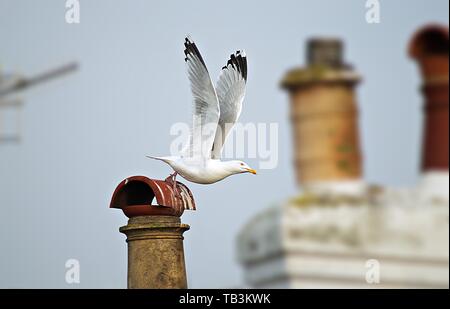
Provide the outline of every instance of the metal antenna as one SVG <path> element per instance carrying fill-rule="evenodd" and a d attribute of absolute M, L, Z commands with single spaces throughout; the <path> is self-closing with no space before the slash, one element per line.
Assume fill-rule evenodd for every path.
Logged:
<path fill-rule="evenodd" d="M 73 62 L 60 67 L 40 74 L 29 78 L 23 77 L 18 78 L 10 84 L 3 87 L 0 86 L 0 97 L 2 97 L 15 92 L 23 90 L 27 88 L 35 85 L 58 77 L 76 70 L 78 68 L 78 64 L 75 62 Z"/>
<path fill-rule="evenodd" d="M 20 141 L 20 109 L 23 104 L 21 100 L 6 98 L 7 96 L 16 92 L 24 90 L 29 87 L 54 79 L 74 71 L 78 69 L 78 63 L 73 62 L 28 78 L 26 77 L 12 75 L 12 77 L 3 78 L 0 74 L 0 110 L 3 108 L 12 108 L 17 110 L 16 128 L 16 132 L 6 134 L 1 132 L 2 130 L 2 120 L 0 114 L 0 142 L 16 142 Z"/>

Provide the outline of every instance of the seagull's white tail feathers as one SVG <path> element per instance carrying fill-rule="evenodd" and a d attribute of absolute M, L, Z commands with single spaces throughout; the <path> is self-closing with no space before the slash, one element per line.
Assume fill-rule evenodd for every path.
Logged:
<path fill-rule="evenodd" d="M 152 159 L 162 161 L 168 164 L 173 161 L 174 161 L 174 158 L 172 157 L 161 157 L 151 156 L 147 155 L 146 157 Z"/>

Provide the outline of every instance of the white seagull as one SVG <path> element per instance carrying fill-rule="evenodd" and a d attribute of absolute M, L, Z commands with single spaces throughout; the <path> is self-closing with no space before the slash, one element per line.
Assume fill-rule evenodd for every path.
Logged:
<path fill-rule="evenodd" d="M 238 119 L 242 108 L 242 103 L 244 99 L 247 76 L 247 59 L 244 51 L 238 51 L 231 55 L 226 65 L 222 69 L 216 87 L 214 87 L 203 59 L 194 42 L 187 36 L 184 44 L 185 61 L 187 65 L 187 71 L 193 97 L 193 124 L 187 145 L 182 151 L 180 156 L 171 156 L 161 157 L 147 156 L 153 159 L 160 160 L 168 164 L 175 171 L 166 180 L 176 188 L 176 178 L 178 174 L 188 181 L 200 184 L 209 184 L 214 183 L 234 174 L 247 173 L 256 174 L 256 171 L 243 162 L 235 160 L 231 161 L 221 161 L 220 156 L 225 140 L 232 127 Z"/>

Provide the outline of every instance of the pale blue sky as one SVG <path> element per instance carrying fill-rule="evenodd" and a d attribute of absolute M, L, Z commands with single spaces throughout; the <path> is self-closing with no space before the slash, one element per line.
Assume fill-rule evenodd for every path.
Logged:
<path fill-rule="evenodd" d="M 240 267 L 236 263 L 234 244 L 236 233 L 249 218 L 272 203 L 281 201 L 297 191 L 292 170 L 291 137 L 286 94 L 278 88 L 278 82 L 287 69 L 303 63 L 305 40 L 315 35 L 336 36 L 346 41 L 346 58 L 365 78 L 358 91 L 366 179 L 371 182 L 399 186 L 411 185 L 417 182 L 421 133 L 421 98 L 418 89 L 420 82 L 416 66 L 406 55 L 407 43 L 415 30 L 429 22 L 448 23 L 448 0 L 381 1 L 381 23 L 369 25 L 365 21 L 365 0 L 333 1 L 191 1 L 187 4 L 179 1 L 81 1 L 81 24 L 65 24 L 65 0 L 0 0 L 0 64 L 4 71 L 18 71 L 29 75 L 74 59 L 82 64 L 78 73 L 20 94 L 27 101 L 23 111 L 23 138 L 21 144 L 0 144 L 0 205 L 2 212 L 0 227 L 0 287 L 46 287 L 73 288 L 64 281 L 66 259 L 75 258 L 81 262 L 81 287 L 121 288 L 126 286 L 126 242 L 117 229 L 127 221 L 122 212 L 108 209 L 109 199 L 116 185 L 125 177 L 138 173 L 158 178 L 166 177 L 170 169 L 158 162 L 147 160 L 144 154 L 167 154 L 170 140 L 169 129 L 174 122 L 189 121 L 191 100 L 183 58 L 183 38 L 188 32 L 196 40 L 214 79 L 232 51 L 241 48 L 247 50 L 249 65 L 247 94 L 241 122 L 279 122 L 279 164 L 277 169 L 263 171 L 256 177 L 240 175 L 211 186 L 189 185 L 197 200 L 198 211 L 184 215 L 182 220 L 192 226 L 186 234 L 185 247 L 190 287 L 214 287 L 235 286 L 241 283 Z M 252 165 L 256 165 L 256 160 L 246 160 Z"/>

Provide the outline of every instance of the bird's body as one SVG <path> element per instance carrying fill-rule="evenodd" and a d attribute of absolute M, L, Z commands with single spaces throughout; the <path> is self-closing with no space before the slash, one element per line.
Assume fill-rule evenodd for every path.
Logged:
<path fill-rule="evenodd" d="M 171 166 L 175 173 L 166 179 L 176 185 L 175 178 L 177 174 L 189 181 L 201 184 L 210 184 L 221 180 L 231 175 L 248 172 L 256 175 L 256 171 L 252 169 L 242 161 L 220 161 L 220 156 L 226 137 L 240 115 L 245 92 L 245 88 L 247 77 L 247 62 L 245 53 L 240 51 L 231 55 L 227 63 L 223 68 L 216 86 L 214 87 L 200 52 L 190 38 L 185 38 L 185 59 L 187 66 L 188 77 L 191 85 L 191 89 L 194 100 L 194 119 L 191 132 L 187 145 L 180 156 L 173 156 L 157 157 L 149 156 L 149 158 L 160 160 Z"/>
<path fill-rule="evenodd" d="M 192 182 L 200 184 L 211 184 L 220 181 L 227 177 L 240 172 L 247 172 L 247 170 L 235 170 L 234 166 L 238 163 L 239 167 L 240 162 L 234 161 L 223 161 L 216 159 L 190 158 L 185 158 L 174 156 L 170 157 L 152 157 L 155 159 L 163 161 L 173 168 L 172 169 L 185 179 Z"/>

